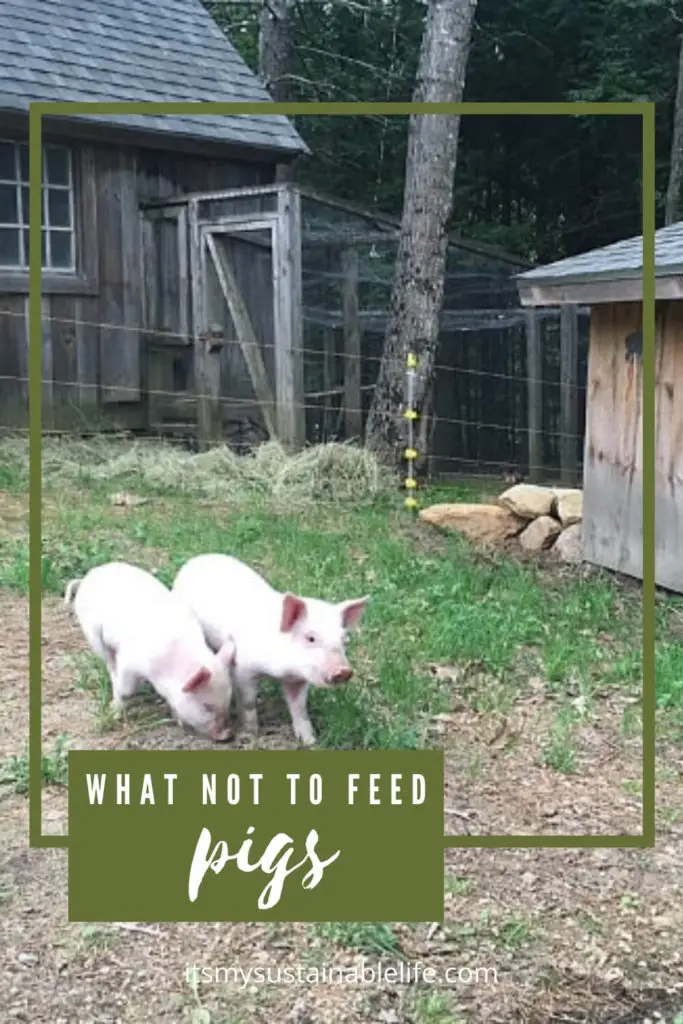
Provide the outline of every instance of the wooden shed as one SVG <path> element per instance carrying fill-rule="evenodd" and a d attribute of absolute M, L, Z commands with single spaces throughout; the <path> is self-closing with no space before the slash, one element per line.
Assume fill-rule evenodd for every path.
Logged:
<path fill-rule="evenodd" d="M 583 548 L 585 560 L 642 580 L 642 235 L 525 272 L 516 278 L 523 306 L 538 307 L 579 304 L 590 307 L 590 323 L 583 474 L 584 499 Z M 683 387 L 683 223 L 676 223 L 656 231 L 656 452 L 655 456 L 656 584 L 683 594 L 683 429 L 679 429 L 676 401 L 680 410 Z"/>
<path fill-rule="evenodd" d="M 228 424 L 255 417 L 266 435 L 277 432 L 286 443 L 302 440 L 298 316 L 300 279 L 297 194 L 276 182 L 276 166 L 309 150 L 287 118 L 268 114 L 213 117 L 95 116 L 45 119 L 43 166 L 43 429 L 89 423 L 143 430 L 182 392 L 191 403 L 202 441 L 225 435 Z M 27 411 L 28 185 L 28 101 L 269 101 L 270 97 L 198 0 L 77 0 L 2 0 L 0 7 L 0 420 L 4 425 L 25 423 Z M 215 401 L 229 379 L 232 407 Z"/>

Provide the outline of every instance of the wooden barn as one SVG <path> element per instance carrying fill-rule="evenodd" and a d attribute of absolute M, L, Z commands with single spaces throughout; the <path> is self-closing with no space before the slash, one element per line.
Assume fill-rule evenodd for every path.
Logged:
<path fill-rule="evenodd" d="M 584 500 L 583 545 L 585 560 L 642 580 L 642 235 L 522 273 L 517 279 L 522 305 L 540 307 L 576 304 L 590 306 L 590 323 L 583 474 Z M 656 452 L 655 456 L 656 518 L 656 583 L 662 587 L 683 594 L 683 429 L 679 429 L 676 401 L 680 410 L 683 385 L 683 223 L 675 223 L 656 232 Z"/>
<path fill-rule="evenodd" d="M 277 182 L 276 167 L 309 150 L 286 117 L 271 115 L 210 117 L 62 117 L 45 120 L 43 167 L 43 429 L 91 424 L 139 430 L 190 416 L 205 443 L 255 421 L 266 436 L 277 433 L 285 443 L 300 443 L 303 435 L 301 393 L 298 194 Z M 28 101 L 268 101 L 270 97 L 198 0 L 59 0 L 2 0 L 0 7 L 0 420 L 4 426 L 24 424 L 27 413 L 28 183 Z M 216 400 L 221 393 L 235 397 L 232 405 Z"/>

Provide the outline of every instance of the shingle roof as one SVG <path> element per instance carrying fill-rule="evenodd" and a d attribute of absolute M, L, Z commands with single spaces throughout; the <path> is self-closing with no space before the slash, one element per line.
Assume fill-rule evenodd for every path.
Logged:
<path fill-rule="evenodd" d="M 29 100 L 68 102 L 75 101 L 189 101 L 258 102 L 272 99 L 198 0 L 65 0 L 0 0 L 0 109 L 27 112 Z M 293 153 L 308 150 L 289 120 L 279 114 L 210 117 L 88 116 L 88 120 L 142 130 Z"/>
<path fill-rule="evenodd" d="M 528 271 L 516 276 L 517 281 L 532 283 L 558 283 L 583 282 L 595 279 L 610 280 L 629 278 L 640 278 L 642 274 L 642 234 Z M 655 231 L 655 260 L 657 277 L 683 274 L 683 222 L 677 222 Z"/>

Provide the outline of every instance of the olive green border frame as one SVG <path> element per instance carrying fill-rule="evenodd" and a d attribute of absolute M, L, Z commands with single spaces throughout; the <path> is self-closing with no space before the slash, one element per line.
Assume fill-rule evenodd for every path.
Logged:
<path fill-rule="evenodd" d="M 655 580 L 654 516 L 655 392 L 654 386 L 655 298 L 655 103 L 646 102 L 620 103 L 258 103 L 173 103 L 89 102 L 80 103 L 34 102 L 29 104 L 30 184 L 29 399 L 30 498 L 29 502 L 30 583 L 29 666 L 29 844 L 31 848 L 68 847 L 68 837 L 42 834 L 41 779 L 41 555 L 42 551 L 41 520 L 41 335 L 41 193 L 42 121 L 44 117 L 102 115 L 158 115 L 190 116 L 255 114 L 356 116 L 367 115 L 457 114 L 462 115 L 561 115 L 565 116 L 630 115 L 642 118 L 643 348 L 643 393 L 642 398 L 643 438 L 643 663 L 643 765 L 642 772 L 643 802 L 642 835 L 526 835 L 444 836 L 444 848 L 647 848 L 655 845 Z"/>

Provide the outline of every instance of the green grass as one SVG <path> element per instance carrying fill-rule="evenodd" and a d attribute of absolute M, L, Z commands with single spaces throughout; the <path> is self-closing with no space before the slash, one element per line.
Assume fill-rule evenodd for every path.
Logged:
<path fill-rule="evenodd" d="M 636 698 L 640 689 L 640 590 L 604 573 L 553 573 L 535 565 L 481 553 L 458 536 L 444 537 L 412 520 L 396 483 L 377 474 L 364 454 L 328 449 L 292 467 L 272 448 L 258 459 L 237 463 L 223 452 L 194 458 L 156 445 L 119 446 L 99 442 L 94 445 L 53 444 L 47 448 L 44 463 L 43 587 L 46 593 L 61 595 L 68 580 L 107 560 L 121 557 L 153 569 L 168 584 L 185 560 L 206 550 L 230 552 L 263 572 L 274 586 L 334 600 L 370 593 L 371 599 L 361 630 L 352 638 L 349 654 L 356 671 L 355 684 L 335 691 L 311 691 L 311 713 L 321 745 L 339 748 L 415 748 L 426 744 L 431 716 L 449 709 L 453 688 L 474 711 L 504 710 L 526 692 L 530 677 L 540 676 L 562 702 L 581 696 L 589 703 L 596 693 L 612 689 Z M 669 627 L 682 602 L 671 599 L 658 607 L 658 705 L 672 721 L 683 722 L 683 647 Z M 0 538 L 0 587 L 28 592 L 28 541 L 22 536 Z M 547 762 L 560 771 L 573 770 L 570 723 L 559 721 L 545 743 Z M 26 493 L 26 451 L 0 445 L 1 479 L 8 489 Z M 424 492 L 423 501 L 476 499 L 476 489 L 468 484 Z M 93 691 L 98 715 L 103 716 L 107 682 L 90 668 L 78 684 Z M 124 511 L 113 507 L 110 495 L 124 489 L 149 498 L 146 503 Z M 458 667 L 475 662 L 476 671 L 463 673 L 461 684 L 429 669 L 434 663 Z"/>
<path fill-rule="evenodd" d="M 417 993 L 410 1001 L 414 1024 L 465 1024 L 465 1020 L 452 1009 L 452 997 L 439 992 Z"/>
<path fill-rule="evenodd" d="M 572 774 L 575 769 L 575 753 L 573 743 L 573 732 L 576 722 L 576 716 L 572 708 L 564 706 L 557 714 L 550 734 L 541 755 L 541 763 L 545 766 L 565 774 Z"/>
<path fill-rule="evenodd" d="M 391 926 L 383 923 L 327 923 L 312 926 L 310 930 L 312 937 L 323 939 L 330 943 L 369 954 L 380 955 L 392 954 L 396 956 L 400 954 L 400 943 Z"/>
<path fill-rule="evenodd" d="M 472 887 L 472 881 L 466 878 L 447 874 L 445 878 L 445 883 L 444 888 L 446 893 L 459 896 L 463 896 L 469 893 Z"/>
<path fill-rule="evenodd" d="M 68 778 L 67 752 L 65 748 L 66 737 L 60 736 L 50 750 L 42 755 L 41 776 L 44 785 L 66 785 Z M 29 790 L 29 763 L 28 750 L 20 755 L 12 755 L 0 768 L 0 786 L 10 786 L 15 793 L 25 795 Z"/>

